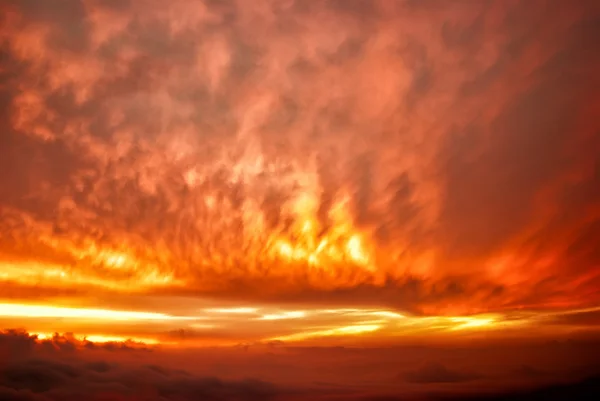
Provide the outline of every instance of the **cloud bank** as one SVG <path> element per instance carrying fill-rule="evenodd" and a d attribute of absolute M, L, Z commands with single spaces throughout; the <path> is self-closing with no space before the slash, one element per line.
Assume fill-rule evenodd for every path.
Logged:
<path fill-rule="evenodd" d="M 42 341 L 19 330 L 0 332 L 0 400 L 63 401 L 86 399 L 97 401 L 136 400 L 155 401 L 186 401 L 190 400 L 239 401 L 263 400 L 300 401 L 308 400 L 333 401 L 496 399 L 553 399 L 548 395 L 576 398 L 586 389 L 589 396 L 599 393 L 597 374 L 600 370 L 592 347 L 598 345 L 584 342 L 544 344 L 532 346 L 487 346 L 474 349 L 466 348 L 406 347 L 379 349 L 293 347 L 283 344 L 242 348 L 219 348 L 178 351 L 156 348 L 149 352 L 145 349 L 86 344 L 61 335 Z M 565 383 L 548 389 L 548 384 L 556 382 Z"/>

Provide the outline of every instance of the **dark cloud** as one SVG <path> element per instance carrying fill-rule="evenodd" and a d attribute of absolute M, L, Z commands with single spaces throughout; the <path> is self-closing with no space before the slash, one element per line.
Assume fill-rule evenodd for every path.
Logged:
<path fill-rule="evenodd" d="M 543 370 L 537 369 L 528 365 L 520 365 L 511 372 L 519 376 L 519 377 L 528 378 L 538 378 L 544 375 L 545 373 Z"/>
<path fill-rule="evenodd" d="M 36 394 L 29 390 L 16 390 L 8 388 L 0 387 L 0 400 L 5 401 L 48 401 L 50 400 L 46 397 Z"/>
<path fill-rule="evenodd" d="M 461 383 L 476 380 L 480 378 L 478 375 L 471 373 L 466 373 L 452 370 L 439 363 L 427 363 L 413 371 L 408 372 L 403 375 L 405 380 L 411 383 L 418 383 L 422 384 L 433 383 Z"/>
<path fill-rule="evenodd" d="M 97 371 L 75 363 L 71 366 L 51 361 L 25 361 L 2 366 L 0 382 L 0 399 L 8 401 L 65 401 L 83 399 L 114 401 L 119 400 L 141 399 L 149 401 L 188 400 L 226 401 L 265 400 L 337 400 L 386 401 L 407 399 L 404 395 L 359 395 L 365 391 L 333 390 L 291 390 L 256 380 L 226 381 L 215 378 L 203 378 L 163 368 L 116 366 L 108 371 Z M 462 388 L 460 397 L 452 393 L 433 392 L 425 398 L 412 395 L 411 399 L 449 400 L 458 399 L 469 399 L 501 400 L 508 399 L 559 400 L 566 396 L 588 396 L 580 399 L 594 399 L 600 392 L 597 379 L 591 379 L 571 385 L 556 386 L 528 392 L 511 392 L 501 396 L 481 395 L 476 396 L 464 390 L 464 379 L 447 373 L 441 375 L 427 376 L 428 381 L 419 380 L 415 382 L 424 385 L 428 383 L 454 383 Z"/>
<path fill-rule="evenodd" d="M 24 332 L 16 331 L 8 331 L 0 334 L 0 351 L 2 358 L 0 365 L 0 396 L 2 400 L 58 400 L 63 401 L 90 398 L 94 400 L 117 400 L 140 396 L 147 400 L 190 400 L 194 399 L 213 400 L 269 400 L 285 392 L 268 383 L 250 379 L 236 382 L 231 382 L 209 377 L 205 378 L 193 376 L 184 371 L 153 365 L 134 367 L 127 363 L 113 362 L 98 360 L 87 361 L 81 358 L 88 355 L 90 347 L 78 347 L 72 339 L 56 336 L 51 340 L 40 341 Z M 115 345 L 96 344 L 93 348 L 108 351 L 115 350 Z"/>
<path fill-rule="evenodd" d="M 290 304 L 300 304 L 304 302 L 320 305 L 337 306 L 359 305 L 376 307 L 383 305 L 387 307 L 418 315 L 429 314 L 432 308 L 442 312 L 450 314 L 456 310 L 462 310 L 471 313 L 479 313 L 485 310 L 475 303 L 465 304 L 464 298 L 468 293 L 472 299 L 476 299 L 482 304 L 487 305 L 491 304 L 502 305 L 506 288 L 496 283 L 479 280 L 475 276 L 463 275 L 458 275 L 434 280 L 426 280 L 416 277 L 407 277 L 402 280 L 390 278 L 378 285 L 357 285 L 351 288 L 344 289 L 328 290 L 309 289 L 297 291 L 290 291 L 285 294 L 274 293 L 263 289 L 260 282 L 243 282 L 239 284 L 239 290 L 231 298 L 245 300 L 258 299 L 271 302 L 275 301 Z"/>
<path fill-rule="evenodd" d="M 591 66 L 598 64 L 597 44 L 589 40 L 593 34 L 586 28 L 589 23 L 587 17 L 571 27 L 562 41 L 567 43 L 561 48 L 553 48 L 548 42 L 549 59 L 535 68 L 532 81 L 522 93 L 510 100 L 496 118 L 487 124 L 480 119 L 473 121 L 459 135 L 449 137 L 448 148 L 442 149 L 441 160 L 448 156 L 447 163 L 442 163 L 447 181 L 447 195 L 441 217 L 441 221 L 455 240 L 449 241 L 448 246 L 454 253 L 485 252 L 509 239 L 529 224 L 528 220 L 535 216 L 534 211 L 539 205 L 539 193 L 553 183 L 560 174 L 575 168 L 580 162 L 596 160 L 596 148 L 578 148 L 569 132 L 580 131 L 581 135 L 596 135 L 600 127 L 594 124 L 578 127 L 585 104 L 600 83 Z M 509 20 L 517 19 L 518 24 L 530 25 L 524 14 Z M 592 205 L 600 200 L 596 197 L 587 196 L 581 200 Z M 513 85 L 506 77 L 498 77 L 492 82 Z M 531 34 L 530 41 L 536 42 L 540 39 Z M 510 67 L 492 67 L 506 72 Z M 472 84 L 484 90 L 482 83 Z M 511 63 L 522 63 L 517 59 Z"/>
<path fill-rule="evenodd" d="M 510 393 L 506 393 L 501 395 L 474 396 L 464 395 L 460 399 L 469 400 L 504 401 L 514 400 L 517 401 L 543 401 L 556 401 L 570 399 L 592 400 L 597 398 L 600 394 L 600 377 L 594 376 L 578 382 L 559 385 L 553 385 L 534 390 Z"/>
<path fill-rule="evenodd" d="M 580 326 L 585 327 L 592 326 L 596 326 L 600 325 L 600 310 L 593 310 L 591 311 L 584 311 L 558 315 L 551 318 L 550 323 L 555 324 L 560 324 Z"/>
<path fill-rule="evenodd" d="M 97 369 L 98 364 L 85 366 L 69 365 L 52 361 L 32 361 L 5 364 L 0 375 L 0 387 L 9 399 L 19 399 L 18 396 L 54 400 L 75 400 L 84 397 L 109 400 L 128 399 L 141 396 L 148 400 L 190 400 L 194 399 L 213 400 L 272 400 L 279 391 L 272 385 L 254 380 L 235 382 L 222 381 L 215 378 L 201 378 L 161 369 L 147 367 L 135 369 L 119 366 L 109 370 Z"/>
<path fill-rule="evenodd" d="M 103 352 L 82 347 L 49 349 L 23 332 L 11 331 L 0 334 L 0 396 L 2 400 L 73 401 L 83 399 L 98 401 L 133 400 L 160 401 L 186 401 L 190 400 L 225 401 L 262 400 L 375 401 L 411 399 L 416 400 L 486 399 L 493 394 L 526 395 L 522 387 L 535 388 L 544 387 L 554 381 L 574 382 L 597 371 L 598 367 L 588 364 L 595 359 L 592 351 L 597 344 L 580 341 L 527 345 L 480 345 L 473 347 L 432 347 L 414 346 L 383 348 L 295 347 L 280 343 L 276 345 L 254 345 L 242 348 L 216 348 L 173 350 L 163 349 L 150 354 L 136 350 L 124 353 Z M 597 395 L 598 387 L 590 379 L 584 387 Z M 419 360 L 441 360 L 445 362 L 420 365 Z M 403 370 L 401 375 L 390 378 L 390 372 Z M 563 387 L 556 387 L 557 394 L 565 394 Z M 530 394 L 549 394 L 545 390 Z M 3 353 L 7 349 L 14 349 L 12 354 Z M 568 387 L 576 391 L 579 384 Z"/>
<path fill-rule="evenodd" d="M 0 352 L 11 357 L 24 357 L 38 353 L 42 355 L 61 355 L 76 354 L 76 352 L 82 350 L 115 351 L 150 351 L 150 349 L 144 344 L 129 340 L 127 341 L 96 343 L 86 340 L 79 340 L 74 337 L 72 333 L 59 334 L 55 333 L 52 337 L 46 338 L 38 338 L 38 335 L 31 335 L 24 330 L 15 329 L 5 330 L 0 332 Z"/>

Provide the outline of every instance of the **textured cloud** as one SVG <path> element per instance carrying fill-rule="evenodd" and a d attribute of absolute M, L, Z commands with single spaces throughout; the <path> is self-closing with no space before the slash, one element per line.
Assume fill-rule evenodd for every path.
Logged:
<path fill-rule="evenodd" d="M 277 392 L 272 385 L 258 381 L 224 382 L 215 378 L 198 378 L 185 373 L 151 366 L 129 370 L 120 366 L 103 363 L 92 363 L 81 366 L 49 360 L 31 360 L 3 366 L 0 382 L 0 387 L 8 400 L 77 400 L 84 397 L 95 400 L 191 400 L 195 399 L 212 400 L 273 400 Z"/>
<path fill-rule="evenodd" d="M 142 351 L 148 351 L 144 344 L 135 343 L 131 341 L 121 342 L 109 342 L 97 344 L 87 340 L 78 340 L 70 332 L 63 335 L 57 333 L 49 338 L 40 338 L 36 335 L 31 335 L 24 331 L 12 329 L 0 332 L 0 351 L 5 358 L 9 359 L 17 357 L 19 358 L 28 357 L 37 354 L 49 356 L 53 356 L 66 353 L 73 353 L 80 350 L 125 351 L 133 350 Z"/>
<path fill-rule="evenodd" d="M 208 377 L 198 377 L 184 371 L 149 364 L 141 366 L 131 364 L 131 359 L 112 359 L 109 363 L 100 359 L 111 355 L 94 352 L 99 350 L 114 351 L 114 347 L 99 345 L 82 344 L 73 339 L 56 336 L 52 339 L 41 341 L 22 332 L 11 331 L 0 333 L 0 349 L 3 353 L 3 360 L 0 366 L 0 396 L 4 400 L 74 400 L 85 398 L 96 400 L 187 400 L 195 399 L 218 400 L 272 400 L 276 394 L 284 394 L 285 390 L 279 390 L 273 385 L 256 380 L 230 382 Z M 4 353 L 11 350 L 16 352 Z M 140 353 L 140 349 L 134 351 Z"/>
<path fill-rule="evenodd" d="M 61 401 L 86 399 L 102 401 L 128 400 L 165 401 L 209 400 L 222 401 L 260 400 L 297 401 L 310 400 L 327 401 L 422 400 L 480 399 L 495 394 L 508 394 L 504 397 L 533 396 L 525 399 L 542 399 L 549 394 L 570 394 L 574 399 L 585 389 L 589 396 L 599 393 L 596 378 L 573 385 L 526 393 L 521 389 L 545 387 L 548 382 L 545 377 L 573 382 L 597 372 L 598 366 L 578 371 L 578 367 L 595 359 L 593 351 L 577 356 L 593 343 L 541 344 L 523 348 L 488 346 L 477 350 L 455 347 L 442 348 L 412 347 L 378 349 L 289 347 L 282 343 L 265 347 L 200 349 L 181 352 L 157 348 L 153 353 L 137 349 L 121 352 L 78 346 L 77 341 L 61 338 L 41 341 L 23 332 L 12 331 L 0 333 L 0 399 L 10 401 L 20 400 Z M 528 365 L 513 369 L 517 361 L 549 366 L 542 378 L 531 374 L 540 370 Z M 423 365 L 415 362 L 422 358 L 444 362 Z M 391 372 L 399 368 L 404 372 L 398 380 Z M 47 346 L 68 342 L 74 347 Z M 467 371 L 483 371 L 485 375 L 466 374 Z M 468 379 L 476 379 L 475 386 Z"/>
<path fill-rule="evenodd" d="M 3 0 L 0 36 L 0 220 L 0 280 L 27 288 L 40 285 L 58 290 L 93 287 L 121 291 L 166 291 L 251 299 L 387 304 L 424 313 L 463 313 L 510 308 L 573 307 L 598 303 L 599 283 L 600 121 L 598 27 L 600 8 L 596 1 L 489 1 L 476 3 L 428 1 L 189 1 Z"/>

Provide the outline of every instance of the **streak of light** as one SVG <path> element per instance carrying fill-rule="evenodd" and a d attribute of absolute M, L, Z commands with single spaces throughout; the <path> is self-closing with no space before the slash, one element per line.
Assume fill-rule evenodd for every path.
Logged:
<path fill-rule="evenodd" d="M 353 313 L 353 315 L 372 316 L 376 316 L 394 319 L 401 319 L 405 318 L 405 316 L 401 314 L 395 312 L 387 311 L 365 311 L 363 312 L 359 312 Z"/>
<path fill-rule="evenodd" d="M 354 308 L 341 308 L 339 309 L 328 309 L 318 310 L 315 312 L 322 314 L 328 314 L 350 316 L 375 316 L 388 318 L 395 319 L 402 319 L 407 317 L 400 313 L 395 312 L 387 310 L 360 309 Z"/>
<path fill-rule="evenodd" d="M 218 326 L 214 324 L 198 323 L 194 323 L 189 325 L 190 328 L 199 329 L 211 329 L 217 327 L 219 327 Z"/>
<path fill-rule="evenodd" d="M 449 322 L 457 323 L 459 324 L 451 328 L 451 330 L 458 330 L 474 328 L 478 328 L 487 327 L 492 325 L 497 321 L 493 318 L 466 317 L 455 317 L 453 318 L 449 318 Z"/>
<path fill-rule="evenodd" d="M 22 304 L 12 304 L 2 303 L 0 306 L 0 316 L 7 317 L 49 318 L 95 319 L 106 320 L 159 320 L 193 320 L 193 317 L 184 317 L 167 315 L 167 314 L 147 312 L 123 311 L 100 309 L 75 308 L 51 306 Z"/>
<path fill-rule="evenodd" d="M 72 287 L 73 285 L 92 286 L 130 292 L 149 287 L 157 287 L 182 284 L 171 276 L 160 273 L 154 268 L 135 275 L 136 286 L 131 285 L 132 279 L 116 280 L 110 277 L 104 277 L 92 274 L 84 270 L 74 269 L 52 263 L 40 262 L 9 262 L 0 260 L 0 281 L 12 282 L 27 285 L 47 285 L 51 283 L 54 286 Z M 119 256 L 111 256 L 108 262 L 104 262 L 104 266 L 114 270 L 123 269 L 126 261 Z"/>
<path fill-rule="evenodd" d="M 307 313 L 303 311 L 287 311 L 282 313 L 274 314 L 265 314 L 258 318 L 258 320 L 274 320 L 293 319 L 297 319 L 301 318 L 306 317 Z"/>
<path fill-rule="evenodd" d="M 238 307 L 236 308 L 212 308 L 204 309 L 204 311 L 209 313 L 226 314 L 253 314 L 257 313 L 258 309 L 257 308 L 247 307 Z"/>
<path fill-rule="evenodd" d="M 357 313 L 364 312 L 364 309 L 347 308 L 344 308 L 340 309 L 327 309 L 319 310 L 320 313 L 335 314 Z"/>
<path fill-rule="evenodd" d="M 564 311 L 548 312 L 537 313 L 536 316 L 538 318 L 542 318 L 555 317 L 560 316 L 575 315 L 583 313 L 587 313 L 600 312 L 600 307 L 592 307 L 588 308 L 584 308 Z"/>
<path fill-rule="evenodd" d="M 126 336 L 121 336 L 97 334 L 92 334 L 90 335 L 69 335 L 74 339 L 80 341 L 87 341 L 95 343 L 109 343 L 113 342 L 124 343 L 130 342 L 141 343 L 151 345 L 159 344 L 164 342 L 153 338 L 146 338 Z M 55 335 L 54 333 L 38 332 L 31 332 L 28 334 L 36 336 L 40 340 L 48 340 L 52 339 Z"/>
<path fill-rule="evenodd" d="M 335 328 L 323 330 L 304 332 L 272 338 L 268 340 L 291 341 L 299 341 L 312 338 L 338 336 L 356 335 L 378 331 L 383 326 L 376 324 L 364 324 L 362 325 L 354 325 Z"/>

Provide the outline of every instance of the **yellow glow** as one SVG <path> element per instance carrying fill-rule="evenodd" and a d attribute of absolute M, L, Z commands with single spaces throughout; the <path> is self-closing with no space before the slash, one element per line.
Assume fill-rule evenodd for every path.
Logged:
<path fill-rule="evenodd" d="M 293 256 L 293 250 L 290 244 L 285 242 L 281 242 L 279 245 L 279 251 L 281 255 L 287 257 L 285 258 L 291 259 Z"/>
<path fill-rule="evenodd" d="M 505 320 L 505 315 L 493 314 L 466 316 L 409 316 L 392 310 L 351 308 L 326 309 L 289 310 L 264 306 L 258 307 L 240 306 L 236 307 L 228 306 L 201 309 L 199 315 L 175 316 L 169 314 L 115 310 L 7 303 L 0 303 L 0 317 L 16 323 L 14 327 L 19 327 L 40 332 L 42 339 L 45 332 L 51 330 L 67 330 L 73 322 L 87 334 L 87 339 L 94 342 L 119 341 L 128 340 L 119 333 L 112 333 L 106 329 L 112 327 L 106 322 L 115 321 L 144 321 L 143 326 L 145 330 L 154 330 L 160 332 L 183 330 L 210 330 L 218 327 L 220 331 L 232 333 L 239 332 L 240 327 L 251 326 L 253 333 L 259 338 L 268 338 L 295 341 L 320 337 L 353 335 L 378 331 L 377 338 L 406 337 L 424 334 L 462 332 L 503 329 L 509 327 L 515 327 L 531 322 L 531 318 Z M 131 339 L 150 344 L 163 341 L 159 339 L 139 338 L 135 337 Z M 41 321 L 40 318 L 65 318 L 61 321 Z M 189 342 L 191 338 L 183 337 L 171 343 Z"/>
<path fill-rule="evenodd" d="M 287 311 L 282 313 L 274 314 L 266 314 L 260 317 L 259 320 L 275 320 L 292 319 L 296 319 L 305 317 L 307 315 L 306 312 L 302 311 Z"/>
<path fill-rule="evenodd" d="M 105 263 L 108 267 L 116 268 L 120 268 L 124 266 L 127 260 L 126 256 L 122 254 L 112 253 L 110 253 L 106 255 L 102 255 Z"/>
<path fill-rule="evenodd" d="M 80 270 L 54 264 L 26 261 L 12 262 L 0 261 L 0 280 L 19 283 L 26 285 L 38 285 L 42 283 L 47 284 L 51 283 L 56 286 L 90 285 L 124 291 L 132 291 L 141 290 L 150 287 L 159 287 L 167 285 L 181 283 L 169 275 L 160 273 L 155 267 L 150 265 L 143 275 L 132 270 L 133 275 L 136 285 L 132 286 L 131 279 L 115 280 L 109 276 L 105 277 L 89 274 L 84 270 Z M 108 260 L 118 264 L 122 259 L 115 257 Z M 114 270 L 126 265 L 113 265 Z M 81 260 L 85 260 L 82 256 Z"/>
<path fill-rule="evenodd" d="M 324 330 L 305 332 L 273 338 L 270 340 L 291 341 L 298 341 L 313 338 L 335 336 L 356 335 L 375 331 L 379 330 L 382 326 L 377 324 L 365 324 L 361 325 L 354 325 L 335 328 Z"/>
<path fill-rule="evenodd" d="M 313 267 L 325 268 L 329 270 L 346 266 L 349 262 L 358 267 L 371 268 L 368 264 L 371 258 L 366 249 L 364 240 L 361 234 L 354 228 L 351 217 L 347 210 L 347 202 L 345 198 L 337 201 L 332 207 L 331 213 L 332 227 L 323 233 L 323 228 L 317 216 L 318 201 L 307 193 L 297 199 L 294 206 L 295 222 L 292 226 L 291 231 L 288 235 L 277 235 L 273 242 L 273 249 L 277 257 L 287 262 L 301 262 Z"/>
<path fill-rule="evenodd" d="M 188 317 L 179 317 L 158 313 L 108 310 L 100 309 L 73 308 L 63 307 L 21 304 L 10 304 L 2 303 L 0 306 L 0 316 L 7 317 L 49 318 L 97 319 L 104 320 L 180 320 L 193 319 Z"/>
<path fill-rule="evenodd" d="M 130 341 L 139 342 L 147 344 L 157 344 L 160 342 L 156 339 L 147 338 L 131 337 L 116 336 L 98 335 L 87 335 L 82 337 L 82 339 L 92 342 L 98 343 L 115 342 L 125 342 Z"/>
<path fill-rule="evenodd" d="M 108 335 L 93 334 L 91 335 L 72 335 L 73 338 L 79 341 L 88 341 L 96 343 L 121 342 L 126 342 L 130 341 L 147 344 L 159 344 L 158 339 L 148 338 L 131 337 Z M 31 335 L 35 335 L 38 339 L 42 340 L 46 340 L 54 338 L 54 333 L 34 332 L 30 332 Z"/>
<path fill-rule="evenodd" d="M 459 323 L 450 329 L 454 330 L 459 330 L 466 329 L 487 327 L 495 323 L 495 319 L 490 317 L 455 317 L 453 318 L 449 318 L 449 322 L 450 321 L 454 323 Z"/>
<path fill-rule="evenodd" d="M 210 313 L 227 314 L 253 314 L 257 313 L 258 309 L 257 308 L 247 307 L 239 307 L 237 308 L 213 308 L 205 309 L 205 311 Z"/>
<path fill-rule="evenodd" d="M 349 255 L 354 261 L 358 263 L 365 264 L 369 261 L 364 250 L 361 239 L 355 234 L 349 239 L 346 247 Z"/>
<path fill-rule="evenodd" d="M 217 325 L 208 323 L 193 323 L 189 325 L 190 328 L 199 329 L 209 329 L 217 327 Z"/>
<path fill-rule="evenodd" d="M 408 317 L 400 313 L 395 312 L 387 310 L 360 309 L 355 308 L 344 308 L 340 309 L 329 309 L 317 310 L 318 313 L 338 315 L 345 316 L 375 316 L 384 318 L 395 319 L 407 319 Z"/>
<path fill-rule="evenodd" d="M 316 271 L 327 271 L 327 278 L 318 278 L 315 282 L 322 286 L 353 285 L 355 280 L 366 280 L 377 269 L 374 264 L 376 248 L 369 234 L 358 229 L 354 223 L 349 203 L 350 197 L 343 195 L 344 189 L 332 203 L 326 225 L 319 211 L 319 192 L 317 176 L 308 171 L 303 171 L 290 182 L 302 181 L 304 188 L 295 199 L 291 199 L 286 206 L 286 220 L 292 223 L 269 229 L 265 224 L 265 217 L 252 201 L 241 206 L 247 229 L 238 240 L 216 244 L 211 243 L 211 235 L 203 236 L 206 240 L 201 244 L 181 243 L 182 252 L 195 255 L 189 262 L 196 266 L 211 265 L 217 274 L 228 271 L 242 259 L 242 265 L 248 267 L 246 273 L 252 275 L 256 266 L 269 266 L 268 272 L 286 275 L 309 268 L 309 277 Z M 188 262 L 181 261 L 179 251 L 172 249 L 169 244 L 149 245 L 130 238 L 125 238 L 112 245 L 99 244 L 93 237 L 75 241 L 71 238 L 54 236 L 43 231 L 36 233 L 36 240 L 52 250 L 73 260 L 67 264 L 51 266 L 45 263 L 18 262 L 0 269 L 0 279 L 28 285 L 47 284 L 57 287 L 76 285 L 102 287 L 124 292 L 141 291 L 158 287 L 184 286 L 194 280 L 194 275 L 187 276 L 192 269 L 184 268 Z M 211 223 L 205 229 L 216 234 L 227 233 L 230 229 L 227 216 L 228 206 L 215 194 L 203 194 L 208 206 L 202 212 Z M 201 171 L 194 171 L 189 182 L 199 182 L 205 180 Z M 346 274 L 351 269 L 359 269 L 361 276 Z M 249 179 L 253 176 L 246 171 L 238 179 Z"/>
<path fill-rule="evenodd" d="M 367 312 L 368 315 L 384 317 L 394 319 L 398 319 L 407 318 L 403 315 L 395 312 L 385 311 L 375 311 L 371 312 Z"/>
<path fill-rule="evenodd" d="M 333 314 L 342 314 L 359 313 L 368 311 L 368 310 L 349 308 L 344 308 L 342 309 L 326 309 L 320 310 L 318 311 L 322 313 Z"/>

